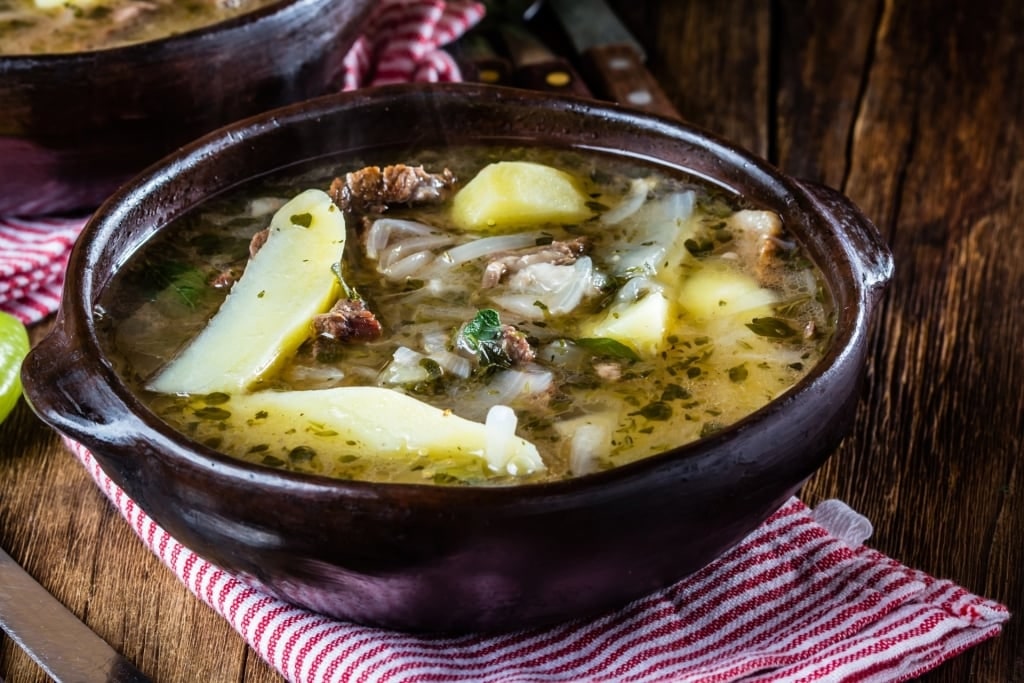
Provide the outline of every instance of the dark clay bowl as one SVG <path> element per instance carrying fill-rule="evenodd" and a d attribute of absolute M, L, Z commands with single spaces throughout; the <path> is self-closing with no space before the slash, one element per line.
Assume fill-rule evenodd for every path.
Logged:
<path fill-rule="evenodd" d="M 171 156 L 118 191 L 94 216 L 72 255 L 63 304 L 53 332 L 32 351 L 23 368 L 25 390 L 34 409 L 52 426 L 88 446 L 108 475 L 170 533 L 204 557 L 285 600 L 346 619 L 400 629 L 447 631 L 510 629 L 592 614 L 621 605 L 697 570 L 743 538 L 779 507 L 827 459 L 850 427 L 865 362 L 870 318 L 893 269 L 890 254 L 874 227 L 848 200 L 831 190 L 791 179 L 737 148 L 688 126 L 604 104 L 512 90 L 455 85 L 387 88 L 321 98 L 228 127 Z M 780 213 L 823 269 L 839 315 L 832 349 L 799 385 L 742 422 L 698 442 L 616 469 L 561 482 L 502 488 L 464 488 L 337 481 L 273 470 L 228 458 L 171 430 L 130 393 L 107 360 L 95 332 L 94 306 L 118 265 L 174 218 L 211 195 L 266 172 L 331 153 L 356 154 L 384 147 L 400 150 L 445 142 L 506 143 L 519 141 L 599 149 L 697 173 Z"/>
<path fill-rule="evenodd" d="M 218 127 L 256 113 L 340 89 L 343 57 L 357 35 L 373 0 L 283 0 L 255 12 L 181 35 L 118 48 L 80 53 L 13 56 L 0 55 L 0 215 L 50 213 L 96 208 L 118 185 L 174 149 Z"/>

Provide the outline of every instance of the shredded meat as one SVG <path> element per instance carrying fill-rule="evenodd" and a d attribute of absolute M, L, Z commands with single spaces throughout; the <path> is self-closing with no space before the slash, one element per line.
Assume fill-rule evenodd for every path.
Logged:
<path fill-rule="evenodd" d="M 254 234 L 250 241 L 249 248 L 250 259 L 254 257 L 266 242 L 269 236 L 269 228 L 266 228 Z"/>
<path fill-rule="evenodd" d="M 536 352 L 529 342 L 526 335 L 520 331 L 513 325 L 503 324 L 500 330 L 500 339 L 502 348 L 505 353 L 511 360 L 514 365 L 520 365 L 531 362 L 536 358 Z"/>
<path fill-rule="evenodd" d="M 332 357 L 337 354 L 339 346 L 346 343 L 377 340 L 382 334 L 382 326 L 373 313 L 366 308 L 363 301 L 352 299 L 341 299 L 326 313 L 314 316 L 313 325 L 315 335 L 313 352 L 316 357 L 322 359 Z"/>
<path fill-rule="evenodd" d="M 616 381 L 622 378 L 622 365 L 614 362 L 598 362 L 594 364 L 594 369 L 598 377 L 606 381 Z"/>
<path fill-rule="evenodd" d="M 772 283 L 772 270 L 780 265 L 779 252 L 792 248 L 783 238 L 782 222 L 778 215 L 769 211 L 744 210 L 736 213 L 732 220 L 735 227 L 752 236 L 749 242 L 754 252 L 746 257 L 753 267 L 758 280 L 763 286 Z"/>
<path fill-rule="evenodd" d="M 235 283 L 241 275 L 241 271 L 236 268 L 228 268 L 215 275 L 210 281 L 210 286 L 216 289 L 230 289 Z"/>
<path fill-rule="evenodd" d="M 447 198 L 456 181 L 455 175 L 447 168 L 436 174 L 429 173 L 420 166 L 413 167 L 401 164 L 382 167 L 372 166 L 346 174 L 344 178 L 335 178 L 328 191 L 335 204 L 345 211 L 359 214 L 384 212 L 391 204 L 419 204 L 439 202 Z"/>
<path fill-rule="evenodd" d="M 589 252 L 592 243 L 585 237 L 578 237 L 567 241 L 554 241 L 549 244 L 509 253 L 498 254 L 488 263 L 484 270 L 482 285 L 485 289 L 497 286 L 507 273 L 514 273 L 536 263 L 548 263 L 552 265 L 571 265 L 580 257 Z"/>

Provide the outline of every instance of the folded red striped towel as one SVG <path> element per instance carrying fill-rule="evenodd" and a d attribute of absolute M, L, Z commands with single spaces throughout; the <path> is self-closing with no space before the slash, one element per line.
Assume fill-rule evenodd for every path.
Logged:
<path fill-rule="evenodd" d="M 289 681 L 498 681 L 515 683 L 565 681 L 899 681 L 913 678 L 999 632 L 1009 615 L 1004 606 L 905 566 L 863 545 L 871 532 L 870 522 L 839 501 L 826 501 L 813 510 L 793 498 L 744 541 L 703 570 L 667 588 L 598 618 L 500 635 L 449 637 L 423 637 L 348 624 L 281 602 L 195 555 L 163 530 L 106 476 L 86 449 L 69 440 L 70 447 L 145 544 L 198 597 L 224 617 L 254 649 Z M 385 0 L 347 58 L 346 88 L 408 80 L 459 80 L 458 68 L 440 48 L 480 19 L 484 10 L 478 3 L 435 0 Z M 57 310 L 69 250 L 86 220 L 62 218 L 32 219 L 0 218 L 0 307 L 31 324 Z"/>
<path fill-rule="evenodd" d="M 968 648 L 997 634 L 1009 615 L 1004 606 L 907 567 L 862 544 L 872 531 L 870 522 L 840 501 L 825 501 L 812 510 L 794 497 L 735 548 L 691 577 L 600 617 L 505 634 L 428 637 L 388 631 L 335 620 L 285 603 L 245 584 L 243 580 L 201 559 L 165 532 L 110 480 L 83 446 L 68 440 L 69 446 L 149 549 L 159 557 L 192 592 L 232 624 L 252 648 L 289 681 L 312 683 L 351 681 L 396 682 L 455 681 L 532 683 L 574 681 L 903 681 L 916 677 Z"/>

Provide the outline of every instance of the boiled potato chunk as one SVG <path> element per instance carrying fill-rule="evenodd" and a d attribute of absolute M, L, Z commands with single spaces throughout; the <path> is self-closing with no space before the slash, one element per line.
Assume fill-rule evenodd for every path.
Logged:
<path fill-rule="evenodd" d="M 545 466 L 535 446 L 515 435 L 515 417 L 507 407 L 495 406 L 505 410 L 504 420 L 493 420 L 489 414 L 487 424 L 471 421 L 432 406 L 400 392 L 380 387 L 347 386 L 317 390 L 291 391 L 266 391 L 234 396 L 218 407 L 229 412 L 227 429 L 237 432 L 245 447 L 265 449 L 268 454 L 284 454 L 299 448 L 312 449 L 315 453 L 352 452 L 362 457 L 415 459 L 420 456 L 458 461 L 467 458 L 483 458 L 492 471 L 511 474 L 527 474 L 544 470 Z"/>
<path fill-rule="evenodd" d="M 589 218 L 593 213 L 587 206 L 588 197 L 580 188 L 577 180 L 569 174 L 555 168 L 537 163 L 513 161 L 494 163 L 485 167 L 455 195 L 452 208 L 452 219 L 463 230 L 502 232 L 533 225 L 549 223 L 575 223 Z"/>
<path fill-rule="evenodd" d="M 636 301 L 615 303 L 602 315 L 590 322 L 583 325 L 582 336 L 614 339 L 645 356 L 653 356 L 663 349 L 673 315 L 673 305 L 661 289 L 655 289 Z"/>
<path fill-rule="evenodd" d="M 715 267 L 710 266 L 695 273 L 684 281 L 680 287 L 678 300 L 682 309 L 696 320 L 705 321 L 715 318 L 730 317 L 741 314 L 751 317 L 768 316 L 772 315 L 771 306 L 778 302 L 778 295 L 774 291 L 760 286 L 756 279 L 726 266 Z"/>
<path fill-rule="evenodd" d="M 325 311 L 337 298 L 340 285 L 332 267 L 339 263 L 346 237 L 344 216 L 323 190 L 307 190 L 286 203 L 273 216 L 267 241 L 251 260 L 219 310 L 199 335 L 147 385 L 150 390 L 165 393 L 237 393 L 251 388 L 269 375 L 282 360 L 294 352 L 310 333 L 311 317 Z"/>

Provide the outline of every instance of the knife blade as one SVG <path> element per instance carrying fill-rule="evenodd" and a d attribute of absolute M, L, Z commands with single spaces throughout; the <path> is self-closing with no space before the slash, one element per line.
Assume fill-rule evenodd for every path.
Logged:
<path fill-rule="evenodd" d="M 150 679 L 139 671 L 134 665 L 114 650 L 43 587 L 39 584 L 2 549 L 0 549 L 0 626 L 56 683 L 149 683 Z"/>
<path fill-rule="evenodd" d="M 580 57 L 584 72 L 597 95 L 624 105 L 672 118 L 681 118 L 679 112 L 646 67 L 646 54 L 642 46 L 623 24 L 605 0 L 548 0 L 549 5 Z"/>

